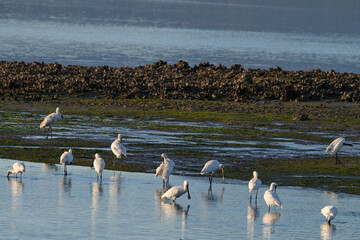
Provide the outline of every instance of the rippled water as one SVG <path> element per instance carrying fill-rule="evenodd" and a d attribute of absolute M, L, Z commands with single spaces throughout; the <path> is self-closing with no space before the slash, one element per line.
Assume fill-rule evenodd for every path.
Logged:
<path fill-rule="evenodd" d="M 6 172 L 15 161 L 8 159 L 0 159 L 0 167 L 3 173 L 0 179 L 1 222 L 0 235 L 9 239 L 178 239 L 315 239 L 358 239 L 358 220 L 360 216 L 360 198 L 357 196 L 299 188 L 278 186 L 277 192 L 285 207 L 269 213 L 262 196 L 267 186 L 262 186 L 259 192 L 257 204 L 250 205 L 247 182 L 230 180 L 222 184 L 221 179 L 214 178 L 212 191 L 208 191 L 209 184 L 206 177 L 171 176 L 170 181 L 171 185 L 181 185 L 186 178 L 189 182 L 191 201 L 184 196 L 176 200 L 176 204 L 161 202 L 159 198 L 162 193 L 162 181 L 151 174 L 104 171 L 102 183 L 97 182 L 95 172 L 88 167 L 68 166 L 69 176 L 63 177 L 63 166 L 26 162 L 26 171 L 21 179 L 5 178 Z M 325 219 L 319 212 L 324 205 L 335 205 L 340 211 L 330 227 L 326 224 Z"/>
<path fill-rule="evenodd" d="M 97 117 L 73 115 L 68 115 L 54 127 L 53 138 L 62 138 L 90 140 L 101 142 L 108 142 L 110 147 L 111 142 L 116 138 L 119 131 L 123 134 L 126 145 L 130 149 L 129 156 L 131 156 L 133 151 L 141 152 L 145 154 L 150 150 L 143 145 L 149 145 L 152 149 L 156 147 L 156 151 L 171 151 L 179 149 L 211 153 L 214 158 L 230 157 L 232 161 L 272 158 L 292 159 L 297 158 L 327 156 L 330 154 L 324 152 L 327 146 L 334 139 L 344 134 L 343 131 L 337 133 L 331 132 L 322 132 L 321 134 L 330 138 L 328 144 L 309 140 L 290 138 L 272 138 L 259 136 L 255 139 L 249 140 L 245 138 L 244 140 L 225 140 L 227 135 L 221 135 L 223 140 L 219 141 L 211 138 L 215 133 L 211 132 L 199 132 L 195 130 L 189 131 L 181 131 L 151 130 L 137 127 L 128 124 L 133 122 L 152 125 L 157 124 L 161 126 L 173 125 L 180 126 L 193 126 L 205 128 L 244 128 L 244 126 L 209 122 L 182 122 L 171 119 L 154 120 L 140 121 L 129 118 L 125 119 L 113 118 L 109 117 L 104 119 Z M 28 135 L 19 133 L 20 138 L 44 139 L 46 132 L 39 132 L 39 122 L 47 115 L 40 115 L 28 113 L 14 112 L 8 112 L 4 111 L 0 113 L 0 117 L 3 121 L 0 124 L 1 128 L 21 129 L 25 127 L 27 130 L 38 131 L 39 135 Z M 310 134 L 306 126 L 289 127 L 289 129 L 276 129 L 277 122 L 273 128 L 268 128 L 262 127 L 261 131 L 285 131 Z M 343 150 L 339 153 L 339 156 L 356 156 L 360 154 L 360 145 L 354 142 L 353 147 L 344 146 Z M 346 132 L 345 136 L 358 136 L 360 133 L 354 130 L 351 132 Z M 26 122 L 13 122 L 12 117 L 26 119 Z M 99 147 L 83 148 L 87 149 L 109 150 L 110 148 Z M 320 135 L 317 131 L 311 134 Z M 59 146 L 62 148 L 67 148 L 67 146 Z"/>
<path fill-rule="evenodd" d="M 360 66 L 359 46 L 360 32 L 359 1 L 355 0 L 340 1 L 314 0 L 291 1 L 283 0 L 199 0 L 195 1 L 179 0 L 122 0 L 118 1 L 108 0 L 89 0 L 86 5 L 80 1 L 63 0 L 53 1 L 20 1 L 5 0 L 0 2 L 0 24 L 1 60 L 58 62 L 63 64 L 129 66 L 151 64 L 161 59 L 172 64 L 183 59 L 192 65 L 207 62 L 229 66 L 233 64 L 241 64 L 246 68 L 267 68 L 279 66 L 287 70 L 308 70 L 318 68 L 325 70 L 333 69 L 340 72 L 359 72 Z"/>

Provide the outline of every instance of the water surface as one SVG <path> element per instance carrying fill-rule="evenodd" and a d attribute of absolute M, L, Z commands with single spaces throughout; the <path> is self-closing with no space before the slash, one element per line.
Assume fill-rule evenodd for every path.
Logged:
<path fill-rule="evenodd" d="M 325 70 L 333 69 L 339 72 L 359 72 L 360 66 L 360 15 L 360 3 L 356 0 L 339 1 L 317 0 L 313 1 L 307 0 L 239 0 L 200 0 L 196 1 L 176 0 L 165 1 L 161 0 L 123 0 L 119 1 L 107 0 L 98 1 L 92 0 L 86 2 L 65 0 L 53 1 L 12 1 L 6 0 L 0 2 L 0 37 L 1 47 L 0 60 L 59 62 L 63 64 L 129 66 L 151 64 L 161 59 L 171 64 L 181 60 L 187 61 L 192 65 L 207 62 L 229 66 L 233 64 L 241 64 L 246 68 L 267 68 L 279 66 L 286 70 L 308 70 L 318 68 Z"/>
<path fill-rule="evenodd" d="M 95 172 L 88 167 L 68 166 L 69 175 L 64 177 L 62 165 L 47 165 L 39 163 L 25 162 L 26 170 L 21 180 L 13 177 L 6 179 L 5 172 L 16 161 L 8 159 L 0 159 L 0 166 L 4 175 L 0 179 L 1 221 L 0 235 L 9 239 L 27 238 L 32 239 L 197 239 L 233 239 L 237 238 L 262 239 L 358 239 L 357 225 L 360 214 L 360 200 L 358 196 L 307 189 L 279 186 L 277 192 L 285 208 L 269 212 L 262 197 L 267 186 L 263 185 L 259 192 L 257 204 L 249 204 L 247 181 L 227 180 L 223 184 L 219 178 L 214 178 L 212 191 L 208 190 L 209 185 L 206 177 L 171 176 L 170 181 L 171 185 L 181 185 L 186 178 L 189 182 L 191 201 L 184 196 L 176 200 L 176 204 L 162 202 L 159 198 L 162 193 L 162 180 L 153 178 L 153 174 L 104 171 L 103 182 L 97 182 Z M 330 227 L 326 225 L 325 219 L 319 212 L 324 205 L 336 205 L 340 212 Z"/>

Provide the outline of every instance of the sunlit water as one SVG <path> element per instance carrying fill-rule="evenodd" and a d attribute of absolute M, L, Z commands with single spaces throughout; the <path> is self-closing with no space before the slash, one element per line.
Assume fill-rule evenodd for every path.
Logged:
<path fill-rule="evenodd" d="M 277 129 L 274 122 L 274 128 L 269 128 L 261 127 L 260 131 L 282 131 L 302 133 L 318 135 L 322 135 L 331 139 L 328 144 L 314 141 L 291 138 L 271 138 L 258 136 L 257 139 L 247 140 L 226 140 L 226 135 L 221 136 L 224 140 L 217 140 L 211 139 L 212 132 L 207 133 L 194 131 L 180 131 L 150 130 L 136 127 L 128 124 L 130 122 L 142 123 L 152 125 L 157 124 L 161 126 L 173 125 L 182 126 L 195 126 L 205 128 L 244 128 L 244 126 L 232 124 L 228 125 L 224 123 L 204 122 L 181 122 L 173 119 L 151 120 L 139 121 L 131 118 L 123 119 L 109 117 L 105 119 L 95 116 L 68 115 L 63 119 L 61 119 L 57 125 L 53 127 L 53 138 L 62 138 L 90 140 L 101 142 L 108 142 L 109 146 L 113 140 L 117 139 L 117 134 L 120 133 L 124 136 L 124 141 L 129 150 L 129 157 L 135 151 L 145 154 L 150 150 L 143 145 L 152 145 L 152 150 L 164 152 L 180 148 L 196 151 L 211 153 L 213 157 L 218 158 L 228 157 L 232 159 L 233 163 L 244 160 L 285 158 L 292 159 L 308 157 L 329 156 L 325 151 L 326 147 L 335 138 L 345 135 L 349 137 L 357 136 L 360 134 L 357 130 L 336 132 L 315 132 L 311 133 L 305 125 L 298 124 L 295 128 L 289 125 L 289 129 Z M 0 128 L 20 129 L 25 128 L 34 131 L 38 131 L 39 123 L 47 115 L 41 115 L 23 112 L 10 112 L 2 111 L 0 114 Z M 356 156 L 360 154 L 360 145 L 355 142 L 353 147 L 344 146 L 338 157 L 351 156 Z M 20 132 L 18 136 L 22 138 L 43 139 L 46 135 L 46 130 L 36 135 L 25 135 Z M 83 149 L 104 150 L 108 150 L 111 148 L 97 147 L 78 147 Z M 26 122 L 11 122 L 12 117 L 26 119 Z M 67 146 L 58 146 L 61 148 L 67 148 Z"/>
<path fill-rule="evenodd" d="M 259 192 L 257 204 L 249 204 L 248 182 L 228 180 L 223 184 L 219 178 L 214 178 L 212 192 L 208 190 L 209 184 L 206 177 L 171 176 L 170 181 L 171 185 L 181 185 L 186 178 L 189 182 L 191 201 L 185 195 L 176 200 L 176 204 L 162 202 L 160 198 L 162 191 L 162 181 L 151 174 L 104 171 L 102 183 L 97 182 L 95 172 L 88 167 L 68 166 L 69 175 L 64 178 L 62 165 L 48 165 L 37 163 L 26 162 L 26 171 L 21 179 L 6 178 L 6 172 L 15 161 L 7 159 L 0 159 L 0 167 L 3 173 L 0 179 L 1 222 L 0 237 L 6 239 L 358 239 L 358 221 L 360 217 L 360 198 L 356 196 L 299 188 L 278 186 L 277 192 L 285 207 L 269 213 L 262 196 L 267 187 L 263 185 Z M 339 214 L 329 227 L 326 223 L 326 219 L 320 214 L 320 209 L 326 205 L 335 205 L 339 210 Z"/>
<path fill-rule="evenodd" d="M 0 60 L 59 62 L 63 64 L 129 66 L 151 64 L 161 59 L 171 64 L 183 59 L 192 65 L 207 62 L 229 66 L 233 64 L 241 64 L 246 68 L 267 68 L 279 66 L 286 70 L 308 70 L 318 68 L 325 70 L 333 69 L 339 72 L 359 72 L 360 66 L 360 15 L 360 3 L 356 0 L 339 1 L 317 0 L 288 1 L 284 0 L 200 0 L 196 1 L 176 0 L 122 0 L 118 1 L 108 0 L 91 0 L 86 2 L 66 0 L 50 1 L 19 1 L 5 0 L 0 2 L 0 39 L 1 45 Z"/>

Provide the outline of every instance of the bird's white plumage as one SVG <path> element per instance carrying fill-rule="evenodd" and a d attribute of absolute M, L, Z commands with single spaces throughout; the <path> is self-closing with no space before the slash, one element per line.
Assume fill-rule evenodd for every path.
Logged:
<path fill-rule="evenodd" d="M 42 129 L 46 127 L 47 126 L 52 127 L 55 123 L 56 125 L 57 120 L 62 116 L 60 112 L 60 108 L 58 106 L 55 113 L 52 113 L 45 117 L 41 124 L 40 125 L 40 129 Z"/>
<path fill-rule="evenodd" d="M 325 206 L 325 207 L 321 209 L 322 216 L 323 215 L 324 215 L 329 223 L 330 223 L 331 220 L 335 218 L 338 212 L 338 209 L 336 207 L 332 206 Z"/>
<path fill-rule="evenodd" d="M 271 183 L 269 190 L 266 190 L 264 194 L 264 199 L 268 207 L 270 208 L 270 206 L 278 206 L 282 208 L 282 203 L 280 199 L 276 193 L 275 191 L 274 193 L 274 187 L 277 186 L 276 183 Z"/>
<path fill-rule="evenodd" d="M 174 161 L 168 158 L 164 158 L 164 161 L 162 175 L 162 179 L 164 179 L 165 180 L 169 178 L 172 172 L 175 165 Z"/>
<path fill-rule="evenodd" d="M 156 168 L 156 172 L 154 177 L 156 177 L 162 175 L 164 167 L 164 162 L 163 162 Z"/>
<path fill-rule="evenodd" d="M 102 173 L 105 167 L 105 162 L 100 156 L 97 152 L 95 155 L 95 159 L 94 160 L 93 165 L 97 174 L 98 177 L 100 174 L 101 179 L 102 177 Z"/>
<path fill-rule="evenodd" d="M 331 155 L 335 155 L 336 153 L 340 151 L 340 150 L 343 146 L 345 142 L 345 138 L 341 137 L 338 138 L 331 142 L 331 144 L 327 147 L 325 151 L 327 152 L 331 151 L 330 152 Z"/>
<path fill-rule="evenodd" d="M 215 172 L 223 167 L 222 163 L 221 165 L 217 160 L 211 160 L 207 162 L 206 163 L 200 173 L 202 174 L 200 175 L 208 174 L 206 173 L 210 174 L 214 174 Z"/>
<path fill-rule="evenodd" d="M 24 163 L 20 162 L 16 162 L 13 164 L 13 168 L 8 170 L 7 176 L 9 176 L 11 174 L 16 174 L 16 176 L 17 178 L 17 174 L 20 173 L 21 173 L 21 177 L 22 175 L 22 173 L 25 172 L 25 167 Z"/>
<path fill-rule="evenodd" d="M 253 178 L 249 181 L 248 185 L 249 189 L 250 194 L 251 193 L 256 190 L 258 190 L 261 186 L 262 182 L 261 181 L 258 177 L 258 174 L 255 170 L 253 173 Z"/>
<path fill-rule="evenodd" d="M 175 199 L 180 197 L 181 196 L 185 193 L 188 192 L 188 199 L 191 199 L 189 191 L 189 186 L 188 181 L 184 181 L 184 182 L 183 186 L 176 186 L 171 188 L 162 195 L 161 198 L 164 199 L 164 198 L 171 199 L 175 202 Z"/>
<path fill-rule="evenodd" d="M 69 151 L 65 151 L 60 157 L 60 163 L 64 165 L 67 165 L 72 163 L 73 159 L 72 149 L 69 149 Z"/>
<path fill-rule="evenodd" d="M 119 134 L 117 139 L 111 144 L 111 149 L 114 154 L 116 157 L 117 158 L 121 158 L 121 155 L 127 156 L 127 150 L 125 146 L 123 145 L 121 141 L 122 141 L 121 134 Z"/>

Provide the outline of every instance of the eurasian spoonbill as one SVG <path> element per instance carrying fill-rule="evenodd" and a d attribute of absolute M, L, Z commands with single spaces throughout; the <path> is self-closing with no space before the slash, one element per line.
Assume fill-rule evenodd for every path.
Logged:
<path fill-rule="evenodd" d="M 189 191 L 189 186 L 188 181 L 185 180 L 183 186 L 175 186 L 171 188 L 162 195 L 161 199 L 165 199 L 164 198 L 168 199 L 172 199 L 175 204 L 175 199 L 180 197 L 181 196 L 186 192 L 188 193 L 188 199 L 192 199 L 191 198 Z"/>
<path fill-rule="evenodd" d="M 99 180 L 99 175 L 100 177 L 100 182 L 102 179 L 102 173 L 105 167 L 105 162 L 100 156 L 97 152 L 95 155 L 95 158 L 93 162 L 93 165 L 97 174 L 97 180 Z"/>
<path fill-rule="evenodd" d="M 167 156 L 164 152 L 161 156 L 163 157 L 163 161 L 160 165 L 156 170 L 155 177 L 156 177 L 162 174 L 163 184 L 165 184 L 165 180 L 168 185 L 169 183 L 169 178 L 172 172 L 175 165 L 175 162 L 169 158 Z"/>
<path fill-rule="evenodd" d="M 121 158 L 121 157 L 123 154 L 126 158 L 127 156 L 127 151 L 126 147 L 122 144 L 122 139 L 121 134 L 118 134 L 118 138 L 111 144 L 111 149 L 114 155 L 114 165 L 115 163 L 116 158 Z"/>
<path fill-rule="evenodd" d="M 10 174 L 15 174 L 17 179 L 17 174 L 20 173 L 21 175 L 21 179 L 22 177 L 22 173 L 25 172 L 25 167 L 24 163 L 20 162 L 15 162 L 13 165 L 13 169 L 9 169 L 7 173 L 7 177 L 9 177 Z"/>
<path fill-rule="evenodd" d="M 65 151 L 61 156 L 60 159 L 60 163 L 64 165 L 64 175 L 67 175 L 67 168 L 66 166 L 72 163 L 73 159 L 72 149 L 69 149 L 69 151 Z"/>
<path fill-rule="evenodd" d="M 335 155 L 336 160 L 335 164 L 341 164 L 340 160 L 338 158 L 337 154 L 343 146 L 343 145 L 352 146 L 354 145 L 345 142 L 345 138 L 341 137 L 338 138 L 331 142 L 331 144 L 326 148 L 325 152 L 329 152 L 330 150 L 330 155 Z"/>
<path fill-rule="evenodd" d="M 60 108 L 58 106 L 56 109 L 56 113 L 52 113 L 45 117 L 41 124 L 40 125 L 40 129 L 44 129 L 47 126 L 49 126 L 47 135 L 46 140 L 48 137 L 51 130 L 51 139 L 52 137 L 52 128 L 56 123 L 59 118 L 63 118 L 63 116 L 60 112 Z"/>
<path fill-rule="evenodd" d="M 257 171 L 254 171 L 253 174 L 253 178 L 250 180 L 248 184 L 250 196 L 250 203 L 252 199 L 252 192 L 256 190 L 256 201 L 257 199 L 258 191 L 261 186 L 262 183 L 260 179 L 258 179 L 258 175 Z"/>
<path fill-rule="evenodd" d="M 268 207 L 268 211 L 270 211 L 270 206 L 274 206 L 274 210 L 275 210 L 275 206 L 278 206 L 282 208 L 282 201 L 281 203 L 280 199 L 275 191 L 276 191 L 277 184 L 273 182 L 271 184 L 269 189 L 265 191 L 264 195 L 264 199 Z"/>
<path fill-rule="evenodd" d="M 326 206 L 323 208 L 321 210 L 322 215 L 324 215 L 326 217 L 327 221 L 328 224 L 330 225 L 331 220 L 335 218 L 338 212 L 338 210 L 335 206 L 331 206 L 330 204 L 330 206 Z"/>
<path fill-rule="evenodd" d="M 209 178 L 210 186 L 212 185 L 212 179 L 213 175 L 217 170 L 221 169 L 222 171 L 222 175 L 223 181 L 225 180 L 224 177 L 224 168 L 223 164 L 221 164 L 216 160 L 211 160 L 207 162 L 206 163 L 200 173 L 202 174 L 200 175 L 209 174 Z"/>

